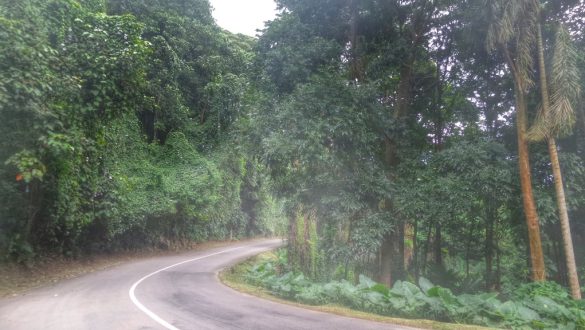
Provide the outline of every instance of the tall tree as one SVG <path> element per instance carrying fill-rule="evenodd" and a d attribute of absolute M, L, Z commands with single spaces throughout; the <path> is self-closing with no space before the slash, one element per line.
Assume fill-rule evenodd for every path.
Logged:
<path fill-rule="evenodd" d="M 569 33 L 563 26 L 559 26 L 555 41 L 552 68 L 549 78 L 546 67 L 541 24 L 537 25 L 537 51 L 541 100 L 541 104 L 538 119 L 534 124 L 529 133 L 529 139 L 534 140 L 547 140 L 553 176 L 565 256 L 571 294 L 574 299 L 581 299 L 581 292 L 578 277 L 564 188 L 557 147 L 556 138 L 570 130 L 575 121 L 575 115 L 571 103 L 580 92 L 579 78 L 574 49 L 572 47 Z"/>
<path fill-rule="evenodd" d="M 514 80 L 517 136 L 520 177 L 524 211 L 528 230 L 528 234 L 532 272 L 532 280 L 537 281 L 544 281 L 546 276 L 540 231 L 540 226 L 532 189 L 527 132 L 528 123 L 527 116 L 527 102 L 526 98 L 528 89 L 533 85 L 531 74 L 534 64 L 532 51 L 536 36 L 536 29 L 539 11 L 537 2 L 530 0 L 512 1 L 498 0 L 491 3 L 492 22 L 488 29 L 487 40 L 487 46 L 489 50 L 499 50 L 505 58 Z"/>
<path fill-rule="evenodd" d="M 413 85 L 416 74 L 416 63 L 421 54 L 427 53 L 422 49 L 429 38 L 429 33 L 436 22 L 433 16 L 441 4 L 427 1 L 420 1 L 402 2 L 398 1 L 394 4 L 395 8 L 395 28 L 402 43 L 403 51 L 399 56 L 398 71 L 398 84 L 395 88 L 391 116 L 397 125 L 404 125 L 416 116 L 413 105 L 414 91 Z M 413 230 L 399 214 L 394 229 L 386 234 L 380 249 L 380 273 L 379 280 L 387 285 L 391 285 L 397 279 L 404 278 L 405 264 L 405 235 Z M 384 160 L 387 170 L 387 175 L 391 182 L 396 175 L 396 168 L 400 162 L 399 144 L 403 144 L 400 137 L 385 133 L 384 144 Z M 437 223 L 435 241 L 437 248 L 441 245 L 440 224 Z M 397 213 L 393 209 L 392 200 L 388 198 L 384 203 L 389 212 Z M 440 253 L 435 255 L 437 261 L 442 262 Z"/>

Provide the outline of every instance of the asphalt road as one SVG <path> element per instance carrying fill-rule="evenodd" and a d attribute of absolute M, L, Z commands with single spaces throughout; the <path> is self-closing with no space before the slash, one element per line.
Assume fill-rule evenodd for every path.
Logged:
<path fill-rule="evenodd" d="M 276 247 L 281 244 L 280 240 L 264 240 L 254 242 L 230 244 L 223 247 L 171 256 L 159 257 L 133 262 L 59 283 L 53 286 L 32 291 L 22 296 L 0 300 L 0 330 L 41 329 L 90 329 L 103 330 L 126 329 L 281 329 L 410 329 L 402 327 L 327 314 L 272 302 L 240 293 L 222 285 L 217 278 L 218 271 L 245 258 Z"/>

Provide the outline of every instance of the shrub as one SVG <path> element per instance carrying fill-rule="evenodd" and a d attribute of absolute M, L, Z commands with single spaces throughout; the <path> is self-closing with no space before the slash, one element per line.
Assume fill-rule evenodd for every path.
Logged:
<path fill-rule="evenodd" d="M 315 283 L 309 280 L 301 273 L 289 271 L 283 274 L 278 273 L 277 269 L 283 269 L 282 260 L 264 260 L 252 267 L 245 277 L 249 282 L 269 289 L 277 296 L 311 305 L 338 304 L 363 311 L 386 315 L 414 318 L 426 318 L 442 321 L 473 324 L 494 327 L 518 329 L 585 329 L 585 303 L 571 299 L 566 291 L 558 284 L 550 282 L 524 284 L 510 293 L 511 300 L 503 301 L 498 298 L 498 293 L 487 293 L 454 295 L 449 289 L 435 285 L 425 278 L 420 278 L 418 285 L 405 281 L 398 281 L 390 288 L 378 283 L 363 275 L 359 275 L 359 283 L 355 285 L 345 280 L 322 283 Z"/>

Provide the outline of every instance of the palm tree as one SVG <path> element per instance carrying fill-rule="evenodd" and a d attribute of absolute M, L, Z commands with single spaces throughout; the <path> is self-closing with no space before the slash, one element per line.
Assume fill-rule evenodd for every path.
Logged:
<path fill-rule="evenodd" d="M 576 53 L 572 46 L 570 36 L 567 30 L 561 26 L 557 30 L 552 61 L 551 77 L 547 76 L 546 71 L 542 33 L 540 23 L 537 27 L 537 49 L 540 78 L 541 105 L 537 118 L 528 135 L 529 139 L 535 141 L 547 140 L 554 181 L 558 209 L 571 294 L 574 299 L 581 299 L 581 293 L 579 284 L 565 196 L 562 175 L 557 151 L 556 138 L 570 131 L 575 121 L 575 113 L 570 102 L 577 98 L 580 92 L 578 70 L 576 66 Z M 549 82 L 550 84 L 550 97 L 549 94 Z"/>
<path fill-rule="evenodd" d="M 546 275 L 542 247 L 539 221 L 532 190 L 531 176 L 527 134 L 527 108 L 526 97 L 528 90 L 533 84 L 531 73 L 533 72 L 534 64 L 532 49 L 537 38 L 536 31 L 539 9 L 533 0 L 495 0 L 489 2 L 492 22 L 489 27 L 486 39 L 487 47 L 490 51 L 499 50 L 505 58 L 514 80 L 519 166 L 523 205 L 527 226 L 530 251 L 532 279 L 536 281 L 545 281 Z"/>

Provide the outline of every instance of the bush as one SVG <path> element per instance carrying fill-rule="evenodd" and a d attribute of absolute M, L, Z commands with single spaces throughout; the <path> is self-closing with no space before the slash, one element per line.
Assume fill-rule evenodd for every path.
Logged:
<path fill-rule="evenodd" d="M 511 299 L 507 301 L 500 300 L 497 293 L 464 294 L 456 295 L 448 289 L 435 285 L 425 278 L 420 278 L 418 285 L 405 281 L 397 281 L 391 289 L 363 275 L 359 275 L 359 283 L 355 285 L 345 280 L 333 281 L 324 284 L 311 282 L 303 274 L 290 271 L 282 274 L 277 271 L 284 268 L 275 260 L 264 260 L 251 268 L 246 277 L 250 283 L 264 287 L 281 297 L 312 305 L 337 304 L 364 311 L 385 315 L 412 318 L 426 318 L 442 321 L 473 324 L 494 327 L 520 329 L 585 329 L 585 302 L 572 300 L 564 288 L 554 282 L 532 283 L 523 285 L 510 293 Z"/>

